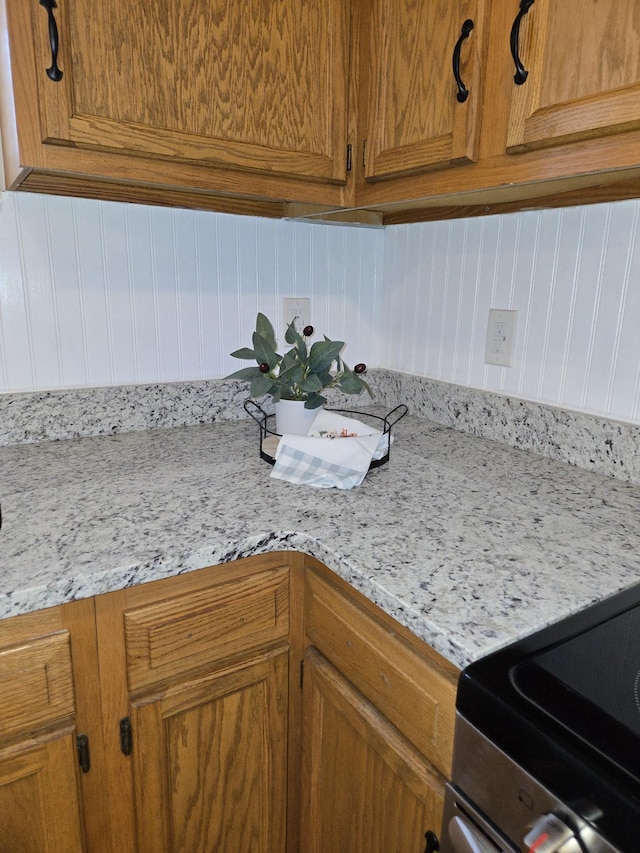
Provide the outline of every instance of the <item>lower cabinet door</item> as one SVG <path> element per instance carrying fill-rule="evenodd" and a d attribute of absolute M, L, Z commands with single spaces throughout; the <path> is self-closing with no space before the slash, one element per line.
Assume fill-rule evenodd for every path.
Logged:
<path fill-rule="evenodd" d="M 425 850 L 425 834 L 429 829 L 439 835 L 443 808 L 443 782 L 426 760 L 315 648 L 309 648 L 305 656 L 303 702 L 303 750 L 302 767 L 301 848 L 306 853 L 421 853 Z"/>
<path fill-rule="evenodd" d="M 176 685 L 131 703 L 135 795 L 138 853 L 284 853 L 286 840 L 287 722 L 288 651 L 279 650 L 186 683 Z"/>
<path fill-rule="evenodd" d="M 10 853 L 79 853 L 84 850 L 77 778 L 77 752 L 74 727 L 67 727 L 54 733 L 0 749 L 0 850 Z"/>

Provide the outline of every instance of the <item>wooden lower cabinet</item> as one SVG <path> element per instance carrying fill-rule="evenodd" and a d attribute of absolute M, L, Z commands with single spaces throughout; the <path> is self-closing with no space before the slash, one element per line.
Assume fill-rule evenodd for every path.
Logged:
<path fill-rule="evenodd" d="M 426 832 L 441 833 L 445 783 L 451 772 L 458 670 L 317 562 L 310 560 L 305 579 L 305 657 L 303 683 L 302 809 L 301 851 L 305 853 L 382 853 L 424 853 Z"/>
<path fill-rule="evenodd" d="M 77 772 L 76 732 L 72 726 L 66 726 L 47 734 L 24 740 L 18 744 L 0 750 L 0 848 L 8 853 L 77 853 L 84 850 Z"/>
<path fill-rule="evenodd" d="M 77 715 L 71 661 L 70 636 L 63 624 L 60 607 L 0 622 L 0 849 L 12 853 L 79 853 L 85 849 L 83 830 L 77 742 Z"/>
<path fill-rule="evenodd" d="M 102 677 L 102 714 L 111 730 L 105 781 L 111 803 L 119 802 L 122 810 L 112 852 L 161 853 L 285 853 L 287 816 L 290 625 L 289 610 L 291 572 L 287 555 L 267 555 L 213 567 L 96 598 L 98 645 Z"/>
<path fill-rule="evenodd" d="M 444 779 L 450 774 L 456 669 L 314 560 L 299 554 L 272 554 L 250 558 L 0 621 L 0 849 L 18 853 L 344 853 L 423 852 L 425 831 L 440 832 Z M 78 734 L 89 739 L 81 768 Z"/>
<path fill-rule="evenodd" d="M 306 652 L 304 675 L 302 849 L 307 853 L 389 853 L 395 851 L 422 853 L 425 847 L 425 831 L 440 830 L 443 807 L 443 782 L 424 756 L 314 648 Z"/>
<path fill-rule="evenodd" d="M 161 694 L 132 701 L 133 763 L 138 851 L 182 853 L 228 851 L 236 853 L 284 853 L 286 841 L 287 733 L 287 693 L 288 651 L 284 648 L 208 676 L 166 689 Z"/>

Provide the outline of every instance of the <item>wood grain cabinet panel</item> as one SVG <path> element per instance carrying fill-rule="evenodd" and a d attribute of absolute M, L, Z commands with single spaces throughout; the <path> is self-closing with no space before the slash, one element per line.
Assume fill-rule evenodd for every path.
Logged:
<path fill-rule="evenodd" d="M 86 849 L 77 744 L 78 723 L 71 649 L 71 632 L 64 624 L 60 607 L 0 620 L 0 849 L 12 853 L 80 853 Z"/>
<path fill-rule="evenodd" d="M 424 834 L 429 830 L 439 832 L 442 819 L 444 785 L 423 756 L 315 649 L 311 648 L 306 653 L 303 730 L 302 850 L 308 853 L 386 853 L 392 851 L 420 851 L 424 849 Z"/>
<path fill-rule="evenodd" d="M 440 669 L 393 631 L 362 610 L 357 604 L 320 575 L 310 570 L 307 575 L 305 594 L 306 636 L 382 714 L 394 725 L 446 776 L 450 776 L 455 716 L 456 680 L 451 674 Z"/>
<path fill-rule="evenodd" d="M 67 84 L 55 90 L 61 98 L 52 112 L 52 133 L 75 144 L 134 151 L 156 157 L 220 163 L 236 168 L 271 171 L 337 180 L 345 179 L 344 155 L 348 21 L 343 0 L 310 0 L 302 4 L 293 0 L 226 2 L 151 0 L 142 7 L 105 3 L 98 9 L 87 0 L 59 1 Z M 41 37 L 38 42 L 41 67 L 46 67 L 49 45 Z M 44 12 L 33 3 L 34 17 L 42 33 Z M 42 86 L 46 104 L 51 104 L 49 91 Z"/>
<path fill-rule="evenodd" d="M 129 689 L 136 689 L 232 655 L 245 654 L 250 650 L 287 638 L 289 629 L 289 571 L 287 566 L 280 566 L 264 572 L 210 586 L 125 612 L 124 619 Z"/>
<path fill-rule="evenodd" d="M 635 0 L 582 0 L 578 15 L 574 5 L 556 0 L 535 0 L 520 23 L 520 58 L 526 73 L 526 81 L 513 87 L 506 150 L 515 153 L 640 129 L 640 7 Z"/>
<path fill-rule="evenodd" d="M 54 635 L 36 638 L 20 645 L 0 649 L 0 738 L 36 730 L 47 724 L 73 715 L 75 710 L 69 634 L 62 632 Z"/>
<path fill-rule="evenodd" d="M 578 6 L 558 0 L 493 0 L 483 3 L 442 3 L 437 0 L 407 0 L 397 4 L 387 4 L 402 11 L 394 21 L 393 10 L 373 29 L 361 49 L 385 60 L 369 68 L 361 61 L 360 133 L 367 139 L 366 163 L 356 185 L 357 202 L 382 212 L 385 224 L 480 215 L 638 197 L 640 188 L 640 8 L 635 0 L 587 0 Z M 474 19 L 474 28 L 462 47 L 460 69 L 471 94 L 460 110 L 455 101 L 450 61 L 446 61 L 445 43 L 452 43 L 455 17 Z M 428 53 L 439 61 L 442 70 L 420 77 L 420 67 L 430 68 L 421 53 Z M 425 46 L 425 22 L 432 13 L 438 19 L 426 36 L 429 47 Z M 373 7 L 383 10 L 387 0 L 375 0 Z"/>
<path fill-rule="evenodd" d="M 290 689 L 291 623 L 299 620 L 288 612 L 294 593 L 289 555 L 267 553 L 99 596 L 96 600 L 96 621 L 104 730 L 109 738 L 104 785 L 111 802 L 121 807 L 111 818 L 115 822 L 113 853 L 128 850 L 153 853 L 205 853 L 217 851 L 284 853 L 287 835 L 290 739 Z"/>
<path fill-rule="evenodd" d="M 310 557 L 305 577 L 305 650 L 303 680 L 301 850 L 322 853 L 385 853 L 389 851 L 424 850 L 426 832 L 441 833 L 444 787 L 451 774 L 457 669 L 411 635 L 386 614 Z"/>
<path fill-rule="evenodd" d="M 108 182 L 121 181 L 122 200 L 137 200 L 132 188 L 138 185 L 143 201 L 150 201 L 150 189 L 156 189 L 158 203 L 179 204 L 182 190 L 185 206 L 199 206 L 194 192 L 201 192 L 201 206 L 207 207 L 207 199 L 267 200 L 282 205 L 282 199 L 337 203 L 346 180 L 351 0 L 246 0 L 240 3 L 223 0 L 151 0 L 144 4 L 113 3 L 96 6 L 88 0 L 44 0 L 1 0 L 0 29 L 7 28 L 9 38 L 0 40 L 0 72 L 5 87 L 3 125 L 8 185 L 65 190 L 63 180 L 55 181 L 60 172 L 72 177 L 77 192 L 91 193 L 91 186 L 80 179 L 92 179 L 98 197 L 117 197 L 117 188 Z"/>
<path fill-rule="evenodd" d="M 476 162 L 480 130 L 479 113 L 481 102 L 483 75 L 482 59 L 486 42 L 486 0 L 372 0 L 363 16 L 364 35 L 361 39 L 361 81 L 360 104 L 365 117 L 362 133 L 364 137 L 365 178 L 369 181 L 415 173 L 449 165 Z M 457 86 L 453 71 L 456 44 L 461 87 Z"/>
<path fill-rule="evenodd" d="M 18 748 L 0 749 L 0 849 L 9 853 L 81 853 L 84 848 L 78 790 L 75 774 L 75 731 L 69 726 L 56 732 L 23 744 Z"/>
<path fill-rule="evenodd" d="M 159 695 L 132 702 L 132 724 L 135 735 L 134 768 L 138 852 L 215 853 L 284 853 L 286 820 L 288 651 L 284 649 L 200 679 L 169 688 Z"/>
<path fill-rule="evenodd" d="M 346 207 L 365 221 L 403 222 L 638 196 L 640 179 L 640 12 L 636 0 L 584 0 L 578 9 L 562 0 L 533 0 L 522 15 L 520 0 L 246 0 L 242 4 L 224 0 L 150 0 L 141 7 L 125 3 L 93 4 L 85 0 L 0 0 L 0 117 L 8 188 L 280 217 L 285 215 L 344 220 Z M 516 86 L 509 42 L 517 18 L 519 60 L 527 71 L 526 82 Z"/>

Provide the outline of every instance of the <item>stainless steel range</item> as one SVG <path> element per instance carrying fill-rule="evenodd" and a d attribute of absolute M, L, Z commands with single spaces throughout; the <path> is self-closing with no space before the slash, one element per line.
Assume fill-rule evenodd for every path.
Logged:
<path fill-rule="evenodd" d="M 453 775 L 446 797 L 440 853 L 629 853 L 640 853 L 640 584 L 468 666 L 459 681 Z"/>

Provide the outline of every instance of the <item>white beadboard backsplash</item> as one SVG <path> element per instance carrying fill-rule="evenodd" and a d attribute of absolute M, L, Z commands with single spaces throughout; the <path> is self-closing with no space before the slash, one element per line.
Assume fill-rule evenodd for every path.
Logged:
<path fill-rule="evenodd" d="M 0 392 L 24 391 L 193 380 L 222 376 L 244 365 L 228 355 L 240 346 L 250 346 L 258 309 L 267 314 L 283 336 L 282 297 L 311 296 L 312 322 L 320 334 L 346 341 L 345 360 L 352 365 L 361 360 L 373 365 L 380 361 L 376 321 L 381 312 L 383 243 L 379 232 L 362 228 L 343 228 L 258 218 L 88 200 L 5 192 L 0 195 Z"/>
<path fill-rule="evenodd" d="M 638 227 L 640 202 L 635 200 L 615 203 L 386 228 L 383 278 L 387 303 L 380 329 L 383 366 L 411 374 L 632 423 L 640 423 L 640 248 Z M 489 308 L 514 309 L 518 312 L 513 364 L 507 368 L 484 363 Z"/>
<path fill-rule="evenodd" d="M 236 347 L 249 344 L 257 310 L 268 313 L 282 334 L 282 297 L 310 296 L 312 321 L 319 332 L 347 341 L 346 360 L 568 409 L 636 424 L 640 423 L 640 249 L 637 244 L 640 201 L 392 227 L 382 230 L 300 223 L 96 201 L 4 192 L 0 194 L 0 393 L 197 380 L 220 377 L 242 365 L 227 355 Z M 484 353 L 489 308 L 516 309 L 519 315 L 512 368 L 485 365 Z"/>

